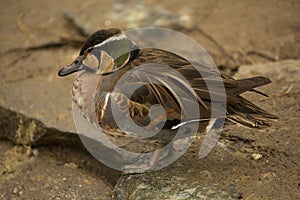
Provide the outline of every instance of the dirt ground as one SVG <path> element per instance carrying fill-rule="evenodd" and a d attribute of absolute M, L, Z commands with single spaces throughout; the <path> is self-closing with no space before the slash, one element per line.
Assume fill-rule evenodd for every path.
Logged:
<path fill-rule="evenodd" d="M 248 98 L 280 117 L 279 122 L 262 133 L 234 126 L 227 128 L 221 141 L 226 145 L 237 147 L 232 154 L 218 146 L 207 158 L 195 162 L 188 160 L 176 170 L 171 165 L 167 170 L 176 171 L 181 178 L 187 176 L 192 181 L 202 180 L 198 184 L 215 185 L 221 190 L 231 191 L 237 199 L 300 199 L 300 131 L 299 127 L 300 111 L 299 101 L 300 95 L 299 81 L 300 37 L 300 4 L 298 0 L 278 1 L 239 1 L 235 0 L 221 1 L 178 1 L 164 1 L 150 0 L 140 1 L 74 0 L 59 1 L 33 0 L 15 1 L 1 0 L 0 39 L 1 43 L 0 56 L 0 106 L 22 113 L 31 118 L 35 118 L 45 123 L 46 127 L 53 127 L 63 132 L 74 132 L 70 96 L 73 78 L 58 79 L 57 70 L 70 63 L 78 53 L 81 44 L 88 35 L 99 29 L 108 27 L 133 28 L 147 26 L 160 26 L 167 27 L 183 32 L 198 41 L 210 54 L 220 69 L 229 74 L 238 77 L 261 75 L 271 76 L 273 84 L 263 89 L 271 97 L 260 99 L 250 94 Z M 110 169 L 97 161 L 85 150 L 60 144 L 32 147 L 16 145 L 6 138 L 0 140 L 0 199 L 111 199 L 116 184 L 121 176 L 120 172 Z M 194 177 L 192 173 L 183 174 L 189 164 L 193 170 L 199 166 L 199 171 Z M 248 67 L 243 65 L 261 66 L 259 67 Z M 279 68 L 276 63 L 284 67 Z"/>

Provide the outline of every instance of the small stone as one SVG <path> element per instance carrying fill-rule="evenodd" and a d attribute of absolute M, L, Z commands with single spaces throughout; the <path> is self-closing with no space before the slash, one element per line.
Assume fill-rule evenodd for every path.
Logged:
<path fill-rule="evenodd" d="M 32 152 L 33 156 L 37 156 L 39 152 L 38 149 L 32 149 Z"/>
<path fill-rule="evenodd" d="M 136 189 L 146 189 L 147 187 L 147 185 L 143 183 L 142 183 L 136 187 L 138 188 Z"/>
<path fill-rule="evenodd" d="M 23 191 L 18 189 L 19 188 L 14 188 L 12 192 L 13 195 L 20 196 L 22 195 Z"/>
<path fill-rule="evenodd" d="M 111 26 L 112 24 L 111 20 L 105 20 L 105 26 Z"/>
<path fill-rule="evenodd" d="M 16 188 L 14 188 L 12 192 L 12 194 L 17 194 L 18 193 L 18 189 Z"/>
<path fill-rule="evenodd" d="M 262 158 L 264 156 L 261 154 L 255 153 L 251 155 L 254 160 L 258 160 Z"/>
<path fill-rule="evenodd" d="M 276 177 L 276 173 L 272 172 L 268 172 L 266 173 L 265 173 L 261 176 L 264 178 L 270 179 L 271 178 Z"/>
<path fill-rule="evenodd" d="M 77 164 L 76 164 L 72 162 L 68 163 L 66 163 L 65 162 L 64 167 L 66 167 L 74 169 L 78 168 Z"/>

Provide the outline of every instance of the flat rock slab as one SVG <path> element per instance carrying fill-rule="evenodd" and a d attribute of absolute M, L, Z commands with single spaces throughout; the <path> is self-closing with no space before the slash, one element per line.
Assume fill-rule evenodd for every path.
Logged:
<path fill-rule="evenodd" d="M 45 123 L 47 127 L 54 127 L 59 129 L 63 131 L 75 131 L 73 123 L 72 108 L 72 104 L 70 94 L 69 96 L 70 90 L 69 92 L 70 87 L 66 87 L 56 78 L 53 80 L 46 79 L 49 77 L 37 77 L 35 78 L 29 79 L 6 85 L 0 88 L 0 93 L 2 102 L 1 103 L 2 106 L 19 112 L 24 114 L 30 117 L 38 119 Z"/>

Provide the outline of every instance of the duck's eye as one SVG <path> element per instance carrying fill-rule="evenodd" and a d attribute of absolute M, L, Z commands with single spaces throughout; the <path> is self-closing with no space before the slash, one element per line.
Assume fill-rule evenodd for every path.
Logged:
<path fill-rule="evenodd" d="M 88 67 L 93 69 L 97 69 L 99 65 L 99 61 L 97 57 L 94 57 L 96 56 L 90 53 L 89 54 L 88 53 L 83 61 L 83 64 Z"/>

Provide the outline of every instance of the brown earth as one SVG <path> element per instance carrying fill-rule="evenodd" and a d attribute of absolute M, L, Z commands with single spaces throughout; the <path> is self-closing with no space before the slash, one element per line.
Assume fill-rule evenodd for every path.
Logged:
<path fill-rule="evenodd" d="M 214 191 L 226 191 L 232 198 L 249 199 L 300 199 L 300 132 L 298 123 L 300 118 L 299 96 L 300 42 L 300 4 L 298 0 L 280 1 L 197 1 L 159 1 L 155 0 L 141 1 L 87 1 L 44 1 L 15 1 L 1 0 L 0 39 L 1 43 L 0 58 L 2 64 L 0 68 L 0 153 L 0 199 L 111 199 L 113 194 L 118 198 L 151 198 L 196 199 L 201 197 L 193 195 L 188 185 L 214 186 Z M 108 168 L 97 161 L 78 145 L 68 146 L 56 142 L 45 145 L 29 145 L 16 140 L 15 136 L 23 127 L 28 130 L 24 121 L 34 118 L 44 123 L 39 130 L 46 132 L 55 128 L 55 134 L 66 134 L 75 131 L 72 118 L 71 99 L 71 90 L 73 77 L 62 79 L 57 77 L 57 71 L 63 66 L 70 63 L 78 53 L 80 47 L 86 36 L 99 29 L 109 27 L 133 28 L 145 26 L 164 26 L 180 31 L 194 38 L 207 50 L 221 70 L 238 78 L 259 75 L 269 76 L 274 83 L 261 89 L 269 94 L 270 98 L 263 98 L 250 94 L 246 97 L 280 117 L 278 123 L 263 132 L 259 132 L 234 126 L 226 128 L 221 143 L 234 148 L 233 152 L 229 152 L 221 146 L 217 146 L 206 158 L 199 160 L 195 158 L 182 158 L 167 168 L 157 172 L 140 175 L 125 176 L 120 177 L 120 172 Z M 163 192 L 158 188 L 151 187 L 151 181 L 159 186 L 175 177 L 176 187 L 182 186 L 187 193 L 174 192 L 172 197 L 170 190 Z M 8 109 L 24 114 L 14 118 Z M 139 187 L 142 183 L 149 190 Z M 126 190 L 134 185 L 136 189 Z M 155 196 L 155 189 L 161 193 Z M 218 198 L 206 196 L 206 199 Z M 76 141 L 76 134 L 71 137 Z"/>

